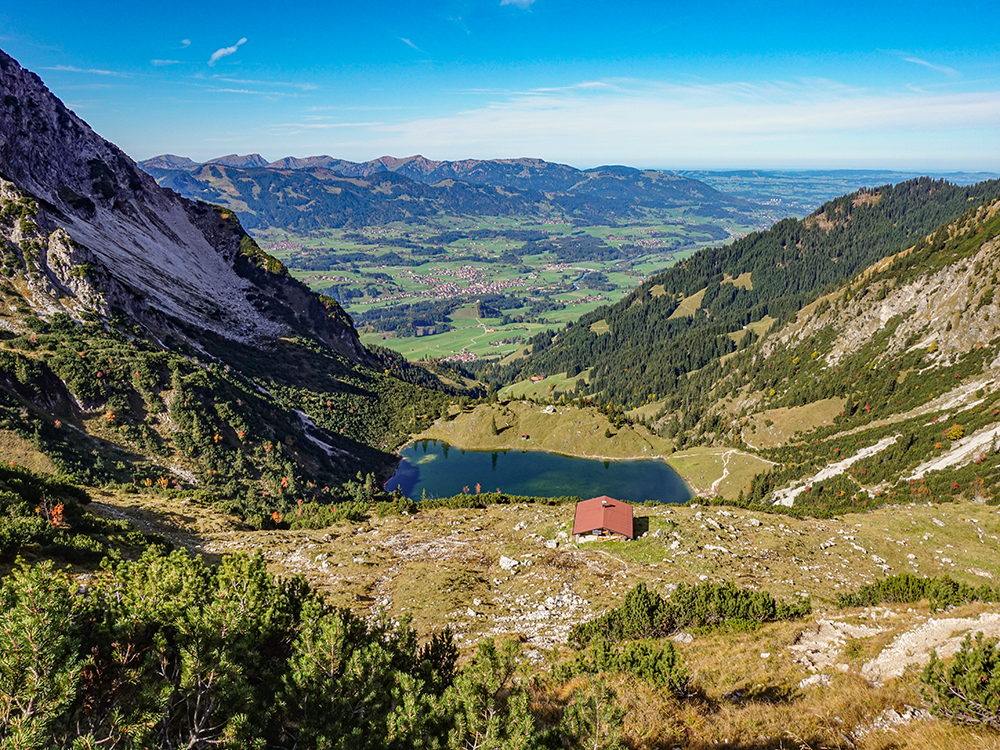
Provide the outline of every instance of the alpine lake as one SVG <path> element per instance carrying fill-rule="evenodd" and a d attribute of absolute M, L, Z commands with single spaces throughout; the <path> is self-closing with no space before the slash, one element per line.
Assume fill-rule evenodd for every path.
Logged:
<path fill-rule="evenodd" d="M 410 444 L 400 451 L 402 459 L 394 475 L 386 484 L 386 490 L 398 489 L 412 499 L 447 497 L 462 493 L 497 491 L 512 495 L 551 497 L 577 496 L 585 499 L 605 495 L 630 503 L 649 501 L 674 504 L 687 502 L 692 496 L 690 489 L 679 475 L 663 460 L 648 459 L 632 460 L 606 460 L 571 457 L 539 451 L 476 451 L 457 448 L 438 440 L 420 440 Z"/>

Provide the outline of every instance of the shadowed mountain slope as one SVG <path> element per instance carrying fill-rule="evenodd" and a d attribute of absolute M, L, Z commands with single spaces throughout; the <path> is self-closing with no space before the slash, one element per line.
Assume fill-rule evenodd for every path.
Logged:
<path fill-rule="evenodd" d="M 436 376 L 384 352 L 365 351 L 350 318 L 334 300 L 314 294 L 256 246 L 229 209 L 189 200 L 159 186 L 115 146 L 99 136 L 49 92 L 39 78 L 0 51 L 0 293 L 7 302 L 0 309 L 0 441 L 14 448 L 10 458 L 51 467 L 84 483 L 161 483 L 201 490 L 256 524 L 294 508 L 297 501 L 345 499 L 338 487 L 361 472 L 385 475 L 397 460 L 389 453 L 415 426 L 437 415 L 447 399 Z"/>

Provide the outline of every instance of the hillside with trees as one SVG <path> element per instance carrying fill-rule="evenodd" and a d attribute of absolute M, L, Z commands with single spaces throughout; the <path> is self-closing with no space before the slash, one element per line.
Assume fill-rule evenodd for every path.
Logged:
<path fill-rule="evenodd" d="M 698 392 L 690 376 L 754 341 L 756 324 L 784 323 L 815 297 L 836 287 L 878 260 L 901 250 L 977 204 L 1000 193 L 1000 181 L 961 187 L 926 178 L 852 194 L 827 203 L 804 220 L 784 219 L 768 231 L 755 233 L 719 248 L 707 248 L 649 280 L 614 306 L 599 308 L 563 330 L 533 339 L 532 355 L 506 366 L 484 365 L 479 376 L 496 387 L 528 375 L 592 371 L 584 392 L 595 402 L 620 408 L 633 408 L 669 395 L 671 410 L 680 401 L 690 413 L 692 395 Z M 700 295 L 698 305 L 686 314 L 680 314 L 684 302 Z M 734 283 L 742 277 L 750 279 L 747 284 Z M 720 371 L 705 375 L 709 380 Z"/>

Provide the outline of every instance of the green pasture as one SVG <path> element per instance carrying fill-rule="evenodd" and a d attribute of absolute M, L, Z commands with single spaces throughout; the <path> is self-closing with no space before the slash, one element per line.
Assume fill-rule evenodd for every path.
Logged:
<path fill-rule="evenodd" d="M 737 497 L 741 488 L 745 488 L 755 475 L 769 470 L 773 464 L 752 454 L 730 448 L 698 447 L 686 451 L 675 453 L 667 457 L 667 463 L 679 473 L 696 493 L 706 495 L 718 494 L 729 499 Z"/>
<path fill-rule="evenodd" d="M 547 326 L 537 323 L 513 323 L 500 327 L 500 318 L 475 318 L 475 304 L 470 304 L 457 309 L 451 316 L 453 330 L 430 336 L 403 338 L 388 337 L 381 333 L 366 333 L 361 336 L 362 343 L 381 345 L 398 352 L 411 360 L 445 357 L 467 351 L 482 357 L 504 357 L 525 348 L 527 339 Z M 500 344 L 502 340 L 520 337 L 524 339 L 516 343 Z"/>
<path fill-rule="evenodd" d="M 498 394 L 502 397 L 516 399 L 525 398 L 531 400 L 550 400 L 556 393 L 568 392 L 575 389 L 576 382 L 582 378 L 589 383 L 590 370 L 587 369 L 572 377 L 567 377 L 566 372 L 551 376 L 536 382 L 529 380 L 519 381 L 503 388 Z"/>
<path fill-rule="evenodd" d="M 674 319 L 694 316 L 699 308 L 707 290 L 707 287 L 683 299 L 671 315 L 669 319 Z"/>
<path fill-rule="evenodd" d="M 477 239 L 462 237 L 443 247 L 445 252 L 434 257 L 415 255 L 408 242 L 424 247 L 433 236 L 444 231 L 514 230 L 539 230 L 553 238 L 582 232 L 616 245 L 690 238 L 692 219 L 681 210 L 666 213 L 667 219 L 614 227 L 602 226 L 578 227 L 561 222 L 527 221 L 523 219 L 442 217 L 416 226 L 402 222 L 357 230 L 327 230 L 299 233 L 270 229 L 256 233 L 257 241 L 289 265 L 292 274 L 315 289 L 342 283 L 367 295 L 350 299 L 344 307 L 356 316 L 365 311 L 439 297 L 441 284 L 454 284 L 460 297 L 470 282 L 457 275 L 462 267 L 472 266 L 480 275 L 479 280 L 512 283 L 496 292 L 519 299 L 520 304 L 503 311 L 510 317 L 521 315 L 533 322 L 501 325 L 498 319 L 483 320 L 481 325 L 462 311 L 475 310 L 473 304 L 462 307 L 452 317 L 453 330 L 432 336 L 401 338 L 379 332 L 362 334 L 363 343 L 384 345 L 412 359 L 445 357 L 467 351 L 482 357 L 507 357 L 522 352 L 528 338 L 544 328 L 559 328 L 606 304 L 619 300 L 648 277 L 695 251 L 695 246 L 667 250 L 654 248 L 634 261 L 586 261 L 560 262 L 553 252 L 522 256 L 518 265 L 501 265 L 495 260 L 505 253 L 516 253 L 524 243 L 501 237 Z M 312 251 L 332 252 L 329 268 L 296 268 L 294 254 Z M 586 271 L 603 272 L 614 289 L 574 288 Z M 383 263 L 389 253 L 423 262 L 414 266 Z M 368 258 L 337 264 L 336 256 L 361 253 Z M 557 306 L 555 310 L 540 310 L 546 301 Z M 412 276 L 433 277 L 433 284 Z M 322 279 L 323 275 L 340 277 L 336 280 Z M 371 278 L 376 273 L 389 278 Z M 375 298 L 366 294 L 377 290 Z"/>

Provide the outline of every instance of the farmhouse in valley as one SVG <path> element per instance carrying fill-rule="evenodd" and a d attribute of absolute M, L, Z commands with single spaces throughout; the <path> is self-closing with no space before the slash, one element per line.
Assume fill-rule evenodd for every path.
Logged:
<path fill-rule="evenodd" d="M 600 496 L 577 503 L 573 530 L 573 534 L 578 542 L 613 539 L 634 539 L 633 506 L 607 496 Z"/>

